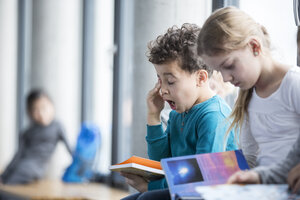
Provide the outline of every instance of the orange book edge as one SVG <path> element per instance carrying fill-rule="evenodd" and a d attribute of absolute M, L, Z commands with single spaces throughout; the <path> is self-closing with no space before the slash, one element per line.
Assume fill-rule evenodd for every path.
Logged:
<path fill-rule="evenodd" d="M 160 162 L 144 158 L 136 156 L 133 156 L 131 157 L 125 161 L 118 164 L 114 164 L 116 165 L 120 165 L 125 164 L 134 163 L 149 167 L 162 170 L 162 168 Z"/>

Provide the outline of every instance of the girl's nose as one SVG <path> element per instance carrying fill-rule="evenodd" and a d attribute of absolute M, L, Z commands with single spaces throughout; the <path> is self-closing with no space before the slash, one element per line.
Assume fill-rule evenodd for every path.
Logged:
<path fill-rule="evenodd" d="M 228 73 L 221 72 L 223 79 L 224 82 L 231 82 L 233 79 L 232 75 Z"/>

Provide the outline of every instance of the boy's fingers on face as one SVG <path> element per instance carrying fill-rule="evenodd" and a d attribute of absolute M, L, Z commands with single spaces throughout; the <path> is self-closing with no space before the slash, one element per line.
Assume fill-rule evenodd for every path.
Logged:
<path fill-rule="evenodd" d="M 150 92 L 155 93 L 159 91 L 160 89 L 160 84 L 158 83 L 156 83 L 154 88 L 151 90 L 150 91 Z"/>
<path fill-rule="evenodd" d="M 159 77 L 157 83 L 160 87 L 162 81 L 161 80 Z"/>
<path fill-rule="evenodd" d="M 151 89 L 148 93 L 148 97 L 149 99 L 153 98 L 153 95 L 154 97 L 156 92 L 157 94 L 157 90 L 158 89 L 155 88 Z"/>
<path fill-rule="evenodd" d="M 156 88 L 160 87 L 160 81 L 158 80 L 155 85 Z"/>
<path fill-rule="evenodd" d="M 162 96 L 160 93 L 160 89 L 157 88 L 153 88 L 148 94 L 148 100 L 152 100 L 159 96 L 159 97 L 163 97 Z"/>
<path fill-rule="evenodd" d="M 160 91 L 160 87 L 161 88 L 159 81 L 157 84 L 156 82 L 155 88 L 154 88 L 156 92 Z"/>

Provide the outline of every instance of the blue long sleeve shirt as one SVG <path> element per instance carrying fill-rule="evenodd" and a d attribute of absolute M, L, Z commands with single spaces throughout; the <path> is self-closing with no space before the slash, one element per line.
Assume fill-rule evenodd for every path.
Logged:
<path fill-rule="evenodd" d="M 178 113 L 175 111 L 171 111 L 169 117 L 168 123 L 165 133 L 161 124 L 159 125 L 151 126 L 147 125 L 147 133 L 146 140 L 148 144 L 148 155 L 150 159 L 159 161 L 163 158 L 197 154 L 237 150 L 237 145 L 234 139 L 234 131 L 230 132 L 227 138 L 224 137 L 230 124 L 227 118 L 230 114 L 231 110 L 224 100 L 217 95 L 216 95 L 208 100 L 194 106 L 188 111 L 182 113 Z M 148 185 L 148 190 L 168 188 L 165 178 L 155 181 L 151 181 Z"/>

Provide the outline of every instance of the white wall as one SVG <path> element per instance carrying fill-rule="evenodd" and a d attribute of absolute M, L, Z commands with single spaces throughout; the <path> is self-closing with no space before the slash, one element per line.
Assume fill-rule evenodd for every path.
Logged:
<path fill-rule="evenodd" d="M 297 47 L 296 36 L 297 28 L 294 21 L 293 8 L 293 0 L 271 0 L 240 0 L 240 8 L 246 12 L 256 20 L 260 24 L 266 27 L 271 37 L 271 43 L 274 48 L 273 52 L 275 57 L 278 61 L 292 65 L 295 65 L 297 60 Z"/>
<path fill-rule="evenodd" d="M 95 41 L 94 45 L 95 49 L 95 53 L 94 58 L 95 58 L 94 67 L 94 90 L 93 92 L 94 96 L 93 103 L 94 101 L 93 110 L 93 119 L 100 128 L 101 134 L 101 145 L 100 154 L 98 160 L 98 164 L 97 168 L 103 173 L 108 173 L 110 172 L 108 168 L 111 163 L 111 142 L 112 120 L 112 105 L 113 97 L 112 99 L 113 75 L 113 58 L 114 48 L 113 44 L 114 40 L 114 1 L 100 0 L 95 1 Z"/>
<path fill-rule="evenodd" d="M 11 0 L 9 1 L 5 0 L 0 0 L 0 68 L 0 95 L 1 93 L 0 102 L 0 170 L 3 170 L 8 163 L 12 157 L 16 149 L 17 139 L 16 116 L 17 72 L 17 0 Z"/>
<path fill-rule="evenodd" d="M 81 56 L 82 50 L 81 46 L 82 40 L 82 0 L 56 0 L 46 1 L 34 0 L 32 11 L 32 65 L 30 71 L 30 88 L 42 88 L 46 90 L 54 101 L 57 119 L 61 121 L 65 128 L 67 137 L 72 147 L 75 147 L 76 139 L 80 130 L 81 98 Z M 53 156 L 49 168 L 49 178 L 60 178 L 64 170 L 71 162 L 71 157 L 60 142 Z"/>

